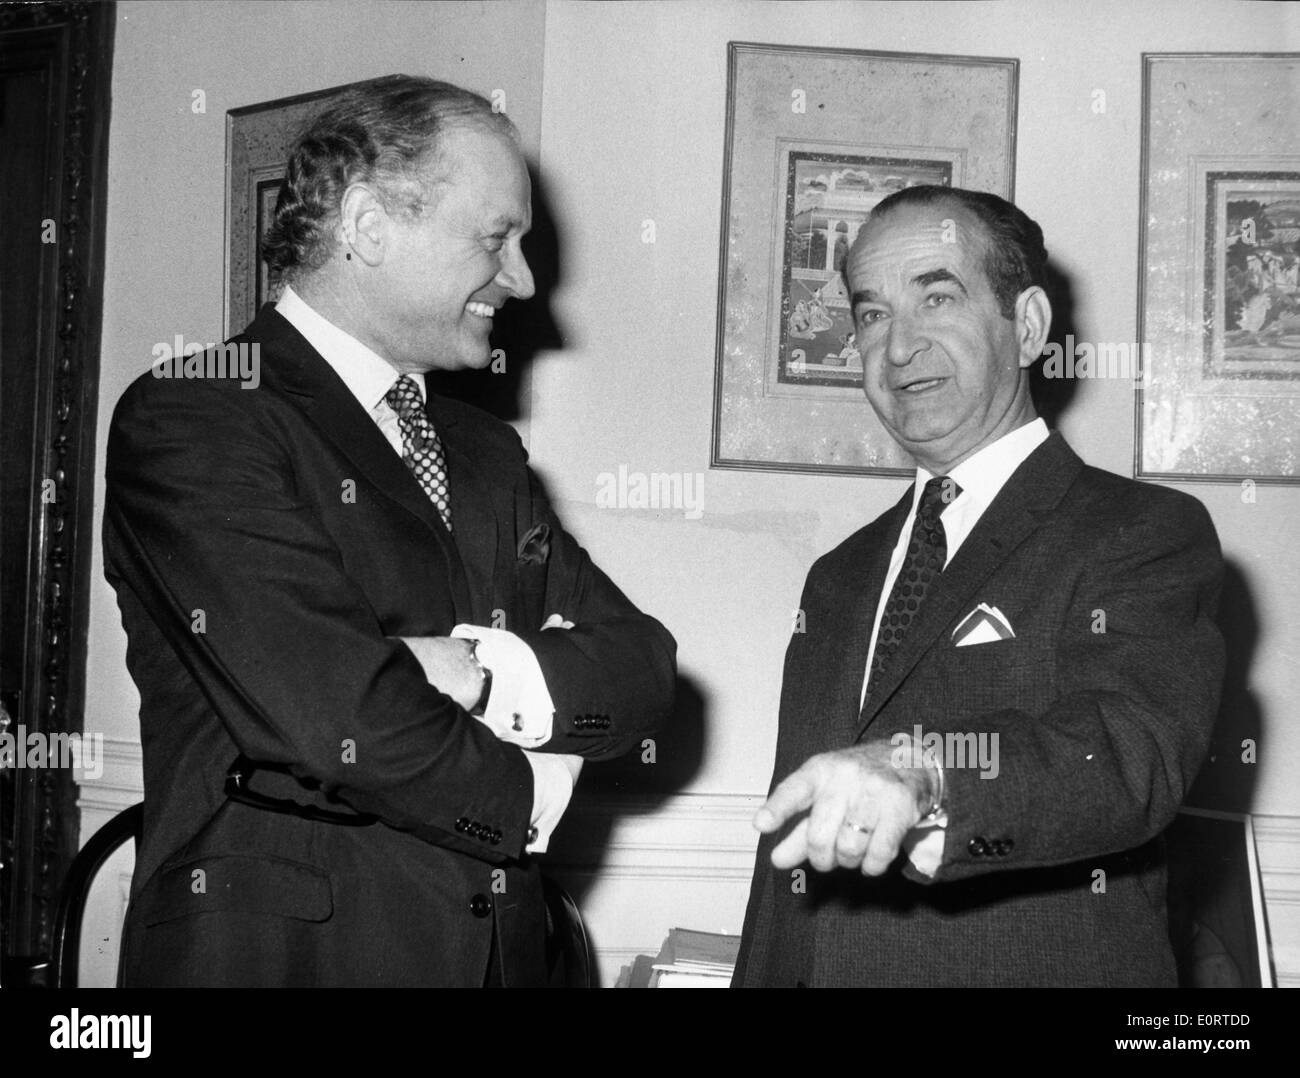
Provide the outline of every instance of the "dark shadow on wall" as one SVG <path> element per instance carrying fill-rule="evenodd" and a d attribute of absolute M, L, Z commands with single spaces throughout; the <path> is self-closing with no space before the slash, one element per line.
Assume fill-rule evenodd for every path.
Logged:
<path fill-rule="evenodd" d="M 1253 762 L 1262 744 L 1263 720 L 1259 702 L 1250 687 L 1250 674 L 1259 636 L 1259 622 L 1255 603 L 1244 575 L 1234 562 L 1227 561 L 1217 621 L 1225 641 L 1226 667 L 1220 706 L 1207 757 L 1186 799 L 1187 806 L 1248 814 L 1252 809 L 1259 765 Z"/>
<path fill-rule="evenodd" d="M 1169 850 L 1169 908 L 1171 936 L 1178 961 L 1180 987 L 1249 987 L 1261 984 L 1257 946 L 1267 927 L 1255 920 L 1251 899 L 1252 873 L 1244 846 L 1245 836 L 1239 823 L 1180 815 L 1165 837 Z M 1227 561 L 1217 621 L 1224 638 L 1226 662 L 1221 701 L 1206 758 L 1184 802 L 1188 807 L 1249 815 L 1254 801 L 1263 728 L 1262 708 L 1250 687 L 1251 669 L 1259 638 L 1259 623 L 1255 602 L 1239 565 Z"/>
<path fill-rule="evenodd" d="M 1049 260 L 1047 267 L 1047 284 L 1045 289 L 1052 311 L 1052 322 L 1048 337 L 1048 345 L 1057 344 L 1064 356 L 1071 338 L 1076 341 L 1082 339 L 1075 324 L 1075 306 L 1071 280 L 1057 265 Z M 1030 390 L 1038 415 L 1043 417 L 1049 429 L 1056 429 L 1060 416 L 1074 400 L 1079 380 L 1071 378 L 1047 378 L 1044 374 L 1044 361 L 1041 359 L 1030 368 Z"/>
<path fill-rule="evenodd" d="M 654 811 L 664 801 L 691 783 L 700 770 L 707 752 L 705 718 L 707 700 L 701 687 L 692 679 L 678 675 L 673 712 L 665 725 L 636 751 L 616 760 L 591 765 L 583 775 L 584 791 L 598 797 L 626 796 L 636 801 L 636 811 Z"/>

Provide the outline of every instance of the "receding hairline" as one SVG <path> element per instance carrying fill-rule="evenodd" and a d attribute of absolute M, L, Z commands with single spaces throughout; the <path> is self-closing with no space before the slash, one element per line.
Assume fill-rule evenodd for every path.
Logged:
<path fill-rule="evenodd" d="M 912 211 L 918 213 L 929 211 L 940 213 L 948 211 L 947 215 L 956 218 L 960 216 L 974 222 L 978 226 L 977 233 L 982 243 L 986 245 L 991 241 L 992 235 L 986 222 L 973 210 L 962 202 L 959 197 L 947 192 L 927 202 L 911 202 L 886 206 L 883 213 L 879 212 L 879 207 L 871 211 L 859 232 L 859 237 L 875 222 L 884 222 L 901 212 Z"/>
<path fill-rule="evenodd" d="M 443 127 L 421 153 L 415 168 L 422 184 L 437 185 L 451 182 L 459 170 L 459 156 L 451 151 L 451 144 L 462 136 L 478 134 L 495 140 L 511 147 L 517 154 L 527 172 L 527 164 L 518 130 L 511 121 L 505 127 L 485 117 L 471 114 L 449 118 Z"/>
<path fill-rule="evenodd" d="M 844 266 L 844 284 L 848 285 L 848 269 L 854 252 L 863 241 L 873 223 L 882 224 L 900 212 L 911 211 L 918 213 L 929 211 L 941 212 L 945 209 L 958 211 L 949 215 L 955 219 L 960 215 L 979 226 L 975 233 L 979 245 L 970 255 L 977 265 L 985 288 L 994 293 L 993 281 L 989 277 L 986 262 L 992 240 L 992 235 L 986 223 L 957 197 L 950 194 L 943 194 L 930 201 L 906 203 L 886 207 L 884 214 L 873 209 L 862 225 L 845 259 Z M 847 289 L 851 297 L 855 294 L 852 289 Z"/>

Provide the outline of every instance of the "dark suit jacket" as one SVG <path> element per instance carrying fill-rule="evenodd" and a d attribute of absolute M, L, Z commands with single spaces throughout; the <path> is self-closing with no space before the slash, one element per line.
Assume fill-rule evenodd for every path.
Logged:
<path fill-rule="evenodd" d="M 946 768 L 948 824 L 942 865 L 930 881 L 904 860 L 874 880 L 844 869 L 821 875 L 805 865 L 806 885 L 770 866 L 771 838 L 760 842 L 735 983 L 741 985 L 978 986 L 1023 985 L 1173 985 L 1175 973 L 1166 927 L 1164 870 L 1158 836 L 1171 821 L 1206 752 L 1223 674 L 1223 645 L 1213 620 L 1223 568 L 1215 530 L 1200 502 L 1178 491 L 1134 482 L 1087 466 L 1053 433 L 1013 474 L 949 563 L 859 715 L 859 699 L 871 629 L 892 549 L 910 508 L 912 493 L 812 566 L 802 600 L 807 632 L 793 636 L 786 655 L 774 784 L 817 753 L 914 730 L 998 735 L 998 777 L 984 780 L 977 767 Z M 980 601 L 1001 609 L 1016 636 L 996 642 L 957 648 L 951 633 Z"/>
<path fill-rule="evenodd" d="M 287 321 L 268 305 L 237 341 L 260 346 L 261 386 L 244 390 L 236 380 L 169 380 L 146 373 L 126 391 L 115 412 L 108 448 L 104 554 L 129 638 L 128 663 L 140 694 L 146 813 L 124 937 L 121 978 L 125 984 L 482 985 L 495 929 L 500 976 L 508 985 L 542 980 L 543 912 L 537 868 L 524 853 L 533 797 L 531 770 L 519 749 L 503 743 L 434 687 L 397 636 L 446 635 L 457 622 L 502 626 L 519 634 L 535 651 L 558 711 L 549 750 L 603 759 L 639 745 L 672 706 L 675 643 L 659 623 L 638 611 L 562 528 L 529 468 L 514 430 L 472 407 L 430 395 L 429 412 L 446 448 L 455 539 L 411 474 L 343 382 Z M 255 776 L 254 790 L 333 811 L 377 815 L 369 827 L 317 822 L 228 801 L 222 792 L 226 771 L 239 752 L 293 772 Z M 573 630 L 537 631 L 550 612 L 575 621 Z"/>

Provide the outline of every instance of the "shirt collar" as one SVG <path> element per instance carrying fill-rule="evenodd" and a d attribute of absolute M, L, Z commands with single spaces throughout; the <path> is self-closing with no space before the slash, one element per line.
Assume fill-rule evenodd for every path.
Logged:
<path fill-rule="evenodd" d="M 275 308 L 308 342 L 336 372 L 353 395 L 368 412 L 373 411 L 382 401 L 401 373 L 374 351 L 322 316 L 286 285 Z M 421 372 L 408 375 L 416 384 L 422 397 L 427 399 L 424 376 Z"/>
<path fill-rule="evenodd" d="M 1040 417 L 1004 435 L 957 465 L 948 474 L 967 496 L 983 509 L 991 504 L 1005 483 L 1016 470 L 1049 435 L 1045 421 Z M 935 474 L 918 465 L 913 505 L 914 509 L 926 483 Z"/>

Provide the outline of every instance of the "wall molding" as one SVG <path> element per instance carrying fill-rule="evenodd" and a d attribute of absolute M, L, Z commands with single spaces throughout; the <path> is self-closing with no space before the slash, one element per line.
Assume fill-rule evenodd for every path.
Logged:
<path fill-rule="evenodd" d="M 143 799 L 143 766 L 141 745 L 137 740 L 104 736 L 102 756 L 103 771 L 100 777 L 94 779 L 86 778 L 80 783 L 77 804 L 82 813 L 82 843 L 111 817 Z"/>
<path fill-rule="evenodd" d="M 642 798 L 591 797 L 576 795 L 547 855 L 547 864 L 561 871 L 578 874 L 607 874 L 615 878 L 639 876 L 670 879 L 750 879 L 757 837 L 750 820 L 762 801 L 761 795 L 733 793 L 685 793 L 654 801 Z"/>
<path fill-rule="evenodd" d="M 1270 938 L 1270 946 L 1276 985 L 1282 988 L 1300 988 L 1300 816 L 1266 815 L 1252 815 L 1252 820 L 1263 883 L 1264 899 Z"/>

